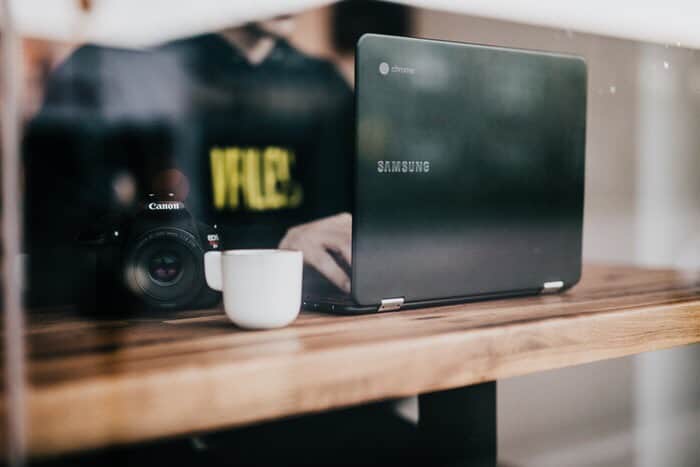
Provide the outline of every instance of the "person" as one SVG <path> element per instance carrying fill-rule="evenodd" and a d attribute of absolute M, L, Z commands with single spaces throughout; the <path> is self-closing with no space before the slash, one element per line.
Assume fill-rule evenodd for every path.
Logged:
<path fill-rule="evenodd" d="M 347 267 L 351 261 L 351 195 L 353 136 L 353 93 L 331 62 L 303 55 L 286 40 L 295 24 L 291 17 L 280 17 L 216 33 L 178 40 L 147 50 L 124 50 L 88 45 L 79 48 L 49 76 L 42 108 L 28 126 L 24 142 L 27 193 L 26 242 L 30 256 L 30 296 L 33 304 L 70 303 L 74 294 L 70 286 L 80 275 L 72 269 L 76 235 L 106 214 L 134 210 L 148 192 L 172 193 L 185 202 L 196 218 L 218 226 L 224 248 L 289 248 L 303 251 L 305 262 L 339 289 L 351 290 Z M 414 435 L 414 426 L 394 414 L 390 403 L 377 403 L 365 407 L 268 424 L 206 436 L 206 462 L 215 463 L 235 452 L 242 465 L 328 465 L 328 459 L 351 466 L 370 460 L 377 465 L 394 456 L 405 457 L 404 443 Z M 268 450 L 262 445 L 271 437 L 288 440 L 280 450 Z M 306 449 L 308 439 L 315 439 L 323 449 Z"/>
<path fill-rule="evenodd" d="M 294 27 L 294 18 L 286 16 L 223 31 L 179 40 L 146 50 L 126 50 L 88 45 L 80 47 L 49 76 L 42 108 L 28 126 L 23 146 L 27 188 L 25 242 L 30 258 L 30 301 L 42 304 L 71 301 L 71 286 L 77 277 L 69 271 L 76 236 L 89 225 L 109 213 L 132 211 L 149 192 L 173 192 L 201 221 L 218 226 L 225 248 L 262 248 L 279 247 L 303 250 L 306 261 L 339 288 L 349 292 L 349 278 L 342 262 L 350 263 L 352 140 L 352 91 L 330 62 L 304 55 L 286 41 Z M 54 271 L 65 271 L 57 278 Z"/>

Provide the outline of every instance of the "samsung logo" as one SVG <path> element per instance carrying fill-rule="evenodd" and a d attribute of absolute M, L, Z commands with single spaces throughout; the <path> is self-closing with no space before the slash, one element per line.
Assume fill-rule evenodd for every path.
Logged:
<path fill-rule="evenodd" d="M 177 210 L 181 209 L 180 203 L 176 202 L 168 202 L 160 203 L 152 202 L 148 204 L 148 210 Z"/>
<path fill-rule="evenodd" d="M 381 160 L 377 162 L 377 173 L 428 173 L 430 170 L 430 161 L 417 161 L 395 160 L 391 161 L 385 160 Z"/>

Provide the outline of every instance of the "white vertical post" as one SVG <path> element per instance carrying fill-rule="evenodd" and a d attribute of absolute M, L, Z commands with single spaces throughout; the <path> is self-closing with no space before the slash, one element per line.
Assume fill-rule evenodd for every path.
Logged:
<path fill-rule="evenodd" d="M 638 220 L 638 261 L 642 264 L 655 267 L 687 266 L 697 269 L 700 264 L 688 264 L 684 256 L 691 242 L 700 240 L 700 233 L 697 229 L 700 216 L 700 97 L 691 80 L 700 63 L 692 51 L 670 46 L 643 45 L 639 67 L 639 125 Z M 698 466 L 700 426 L 697 418 L 700 412 L 699 390 L 700 346 L 689 346 L 644 354 L 636 358 L 637 374 L 636 396 L 637 440 L 637 466 L 654 467 L 661 465 Z"/>
<path fill-rule="evenodd" d="M 5 394 L 8 465 L 18 467 L 24 464 L 26 449 L 24 322 L 22 300 L 22 273 L 20 253 L 22 222 L 22 212 L 19 151 L 20 118 L 19 109 L 22 68 L 21 53 L 21 43 L 14 29 L 8 0 L 2 0 L 2 35 L 0 39 L 2 46 L 2 153 L 2 261 L 5 344 Z"/>

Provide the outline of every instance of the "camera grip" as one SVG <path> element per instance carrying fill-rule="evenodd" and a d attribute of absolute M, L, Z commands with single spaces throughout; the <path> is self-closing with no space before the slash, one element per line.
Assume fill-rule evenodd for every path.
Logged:
<path fill-rule="evenodd" d="M 212 289 L 218 291 L 222 291 L 222 274 L 221 251 L 209 251 L 204 254 L 204 268 L 206 283 Z"/>

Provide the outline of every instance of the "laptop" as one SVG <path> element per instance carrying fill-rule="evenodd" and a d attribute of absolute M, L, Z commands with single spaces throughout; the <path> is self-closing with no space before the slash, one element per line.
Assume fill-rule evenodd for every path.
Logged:
<path fill-rule="evenodd" d="M 573 286 L 580 280 L 584 189 L 587 68 L 583 58 L 563 54 L 413 38 L 366 34 L 359 40 L 356 53 L 356 141 L 351 280 L 351 294 L 344 295 L 313 275 L 305 280 L 304 305 L 305 309 L 342 313 L 381 312 L 491 298 L 558 292 Z"/>

